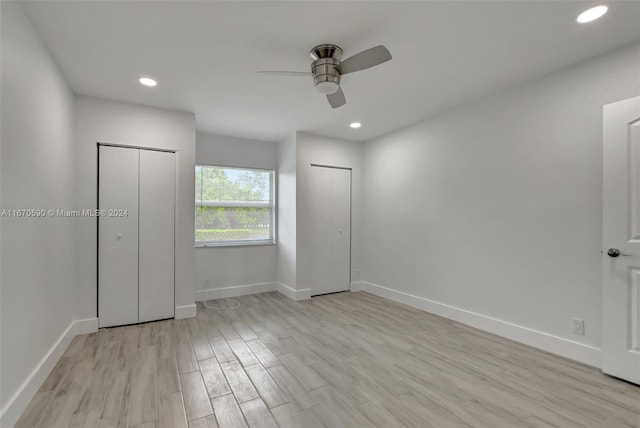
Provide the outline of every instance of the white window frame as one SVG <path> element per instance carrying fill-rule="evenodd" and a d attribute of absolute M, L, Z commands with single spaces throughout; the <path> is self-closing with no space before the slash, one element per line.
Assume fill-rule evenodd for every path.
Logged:
<path fill-rule="evenodd" d="M 216 241 L 200 241 L 196 240 L 196 236 L 197 224 L 194 223 L 194 240 L 196 248 L 217 247 L 249 246 L 272 245 L 276 245 L 276 226 L 277 222 L 276 217 L 277 212 L 276 207 L 276 196 L 275 192 L 276 184 L 276 171 L 272 169 L 208 164 L 196 163 L 194 170 L 194 177 L 196 168 L 201 167 L 208 168 L 231 169 L 250 171 L 269 172 L 270 176 L 269 201 L 263 202 L 223 201 L 205 202 L 195 199 L 194 207 L 203 206 L 217 207 L 260 208 L 270 207 L 270 218 L 269 231 L 270 237 L 265 239 Z"/>

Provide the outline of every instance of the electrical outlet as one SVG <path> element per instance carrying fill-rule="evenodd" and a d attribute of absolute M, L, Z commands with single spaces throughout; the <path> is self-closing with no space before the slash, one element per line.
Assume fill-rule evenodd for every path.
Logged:
<path fill-rule="evenodd" d="M 584 335 L 585 333 L 585 323 L 583 319 L 573 318 L 572 321 L 572 330 L 574 334 Z"/>
<path fill-rule="evenodd" d="M 207 279 L 206 281 L 205 279 L 205 289 L 208 289 L 210 285 L 211 281 L 212 280 Z"/>
<path fill-rule="evenodd" d="M 355 273 L 356 279 L 360 279 L 360 270 L 355 270 Z"/>

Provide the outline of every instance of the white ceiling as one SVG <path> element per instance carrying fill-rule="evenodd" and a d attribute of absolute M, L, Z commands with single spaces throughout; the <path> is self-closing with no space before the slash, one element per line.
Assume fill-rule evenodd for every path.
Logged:
<path fill-rule="evenodd" d="M 600 20 L 583 26 L 575 23 L 577 14 L 594 3 L 581 1 L 313 2 L 114 1 L 22 2 L 75 93 L 192 112 L 196 114 L 198 129 L 213 133 L 263 140 L 276 141 L 297 130 L 351 140 L 367 140 L 494 91 L 577 62 L 640 39 L 640 2 L 609 2 L 610 12 Z M 309 77 L 258 77 L 256 70 L 309 70 L 309 49 L 320 43 L 336 43 L 344 49 L 345 57 L 381 43 L 391 51 L 394 60 L 377 67 L 343 77 L 342 86 L 347 97 L 347 105 L 332 111 L 324 97 L 317 93 Z M 142 88 L 136 81 L 141 74 L 155 77 L 160 84 L 155 89 Z M 358 119 L 364 126 L 352 131 L 347 124 Z"/>

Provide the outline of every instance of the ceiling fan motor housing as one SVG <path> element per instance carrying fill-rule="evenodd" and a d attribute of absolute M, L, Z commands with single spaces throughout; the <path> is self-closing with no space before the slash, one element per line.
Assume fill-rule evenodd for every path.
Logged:
<path fill-rule="evenodd" d="M 331 94 L 335 92 L 339 89 L 340 79 L 340 75 L 338 68 L 342 54 L 342 49 L 336 45 L 328 44 L 325 44 L 314 47 L 309 54 L 314 61 L 311 65 L 311 69 L 313 76 L 315 86 L 322 94 Z"/>

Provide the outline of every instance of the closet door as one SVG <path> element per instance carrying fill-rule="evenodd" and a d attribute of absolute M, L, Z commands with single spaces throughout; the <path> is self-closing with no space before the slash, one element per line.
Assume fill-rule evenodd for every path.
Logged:
<path fill-rule="evenodd" d="M 349 290 L 350 286 L 351 208 L 351 171 L 346 169 L 312 166 L 310 172 L 311 228 L 310 232 L 311 260 L 311 295 L 316 295 Z"/>
<path fill-rule="evenodd" d="M 140 150 L 139 189 L 139 322 L 143 322 L 174 317 L 174 238 L 175 184 L 176 169 L 174 153 L 146 150 Z"/>
<path fill-rule="evenodd" d="M 107 210 L 111 209 L 126 210 L 127 216 L 100 216 L 98 220 L 98 283 L 99 327 L 138 323 L 138 172 L 139 150 L 105 146 L 99 146 L 99 208 Z"/>

